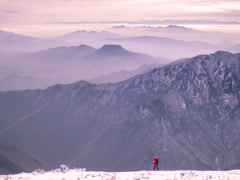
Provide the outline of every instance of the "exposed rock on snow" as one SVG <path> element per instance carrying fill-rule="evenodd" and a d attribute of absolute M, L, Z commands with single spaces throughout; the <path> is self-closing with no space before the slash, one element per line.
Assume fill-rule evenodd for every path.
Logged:
<path fill-rule="evenodd" d="M 37 172 L 29 173 L 24 173 L 13 175 L 0 175 L 0 180 L 39 180 L 146 180 L 144 179 L 153 180 L 204 180 L 202 179 L 209 180 L 236 180 L 240 179 L 240 170 L 224 171 L 147 171 L 125 172 L 102 172 L 86 171 L 83 169 L 72 169 L 65 172 L 61 172 L 55 171 L 45 172 L 35 173 Z"/>

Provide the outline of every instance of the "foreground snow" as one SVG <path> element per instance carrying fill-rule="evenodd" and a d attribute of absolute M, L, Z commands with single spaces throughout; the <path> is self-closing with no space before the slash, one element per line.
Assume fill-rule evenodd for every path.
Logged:
<path fill-rule="evenodd" d="M 152 180 L 213 180 L 240 180 L 240 170 L 224 171 L 147 171 L 125 172 L 101 172 L 85 171 L 85 169 L 70 169 L 65 170 L 61 170 L 45 172 L 41 170 L 36 171 L 31 173 L 24 173 L 12 175 L 0 175 L 0 180 L 142 180 L 140 179 L 147 180 L 145 179 Z"/>

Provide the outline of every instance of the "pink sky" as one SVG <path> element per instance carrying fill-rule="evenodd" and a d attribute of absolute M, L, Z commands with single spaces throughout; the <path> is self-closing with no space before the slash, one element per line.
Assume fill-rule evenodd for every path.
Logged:
<path fill-rule="evenodd" d="M 29 24 L 34 23 L 57 22 L 68 22 L 91 21 L 135 21 L 140 19 L 149 20 L 158 20 L 173 19 L 177 20 L 192 19 L 197 19 L 221 21 L 235 21 L 240 22 L 240 0 L 214 0 L 210 1 L 204 0 L 66 0 L 10 0 L 0 0 L 0 24 L 9 23 L 27 23 Z"/>

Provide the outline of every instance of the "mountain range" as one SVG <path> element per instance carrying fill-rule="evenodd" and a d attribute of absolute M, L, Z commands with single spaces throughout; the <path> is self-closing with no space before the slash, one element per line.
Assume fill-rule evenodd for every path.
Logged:
<path fill-rule="evenodd" d="M 226 50 L 234 53 L 239 52 L 233 47 L 240 44 L 229 43 L 222 45 L 218 44 L 219 42 L 226 41 L 236 41 L 236 37 L 225 33 L 215 32 L 210 32 L 198 31 L 194 29 L 178 26 L 171 25 L 166 27 L 150 27 L 145 26 L 133 28 L 123 28 L 126 26 L 119 26 L 122 28 L 112 28 L 111 31 L 115 29 L 122 34 L 126 34 L 126 37 L 113 33 L 105 31 L 100 32 L 92 31 L 76 31 L 63 35 L 50 38 L 36 38 L 4 31 L 0 31 L 0 57 L 7 52 L 9 53 L 30 52 L 35 52 L 41 50 L 45 50 L 62 46 L 70 47 L 71 46 L 78 46 L 81 44 L 85 44 L 95 48 L 99 48 L 106 44 L 117 44 L 122 46 L 126 49 L 130 51 L 145 53 L 155 57 L 162 57 L 174 60 L 181 58 L 191 57 L 200 54 L 206 54 L 221 50 Z M 134 37 L 129 37 L 130 35 Z"/>
<path fill-rule="evenodd" d="M 75 46 L 90 41 L 94 41 L 106 38 L 117 38 L 122 36 L 112 33 L 110 33 L 106 31 L 99 32 L 91 31 L 90 32 L 84 31 L 77 31 L 73 32 L 60 36 L 49 38 L 37 38 L 14 33 L 0 30 L 0 52 L 4 51 L 11 52 L 35 52 L 41 50 L 46 50 L 50 48 L 53 48 L 61 46 Z"/>
<path fill-rule="evenodd" d="M 69 76 L 61 76 L 53 77 L 49 76 L 43 77 L 27 76 L 23 76 L 19 75 L 11 74 L 1 80 L 0 81 L 0 91 L 20 90 L 33 89 L 44 89 L 48 87 L 49 86 L 60 83 L 65 84 L 67 84 L 72 81 L 75 81 L 70 79 L 73 77 Z"/>
<path fill-rule="evenodd" d="M 5 145 L 0 145 L 0 174 L 15 174 L 25 172 L 31 172 L 38 169 L 51 170 L 51 165 L 42 159 L 36 156 L 31 153 L 13 146 Z"/>
<path fill-rule="evenodd" d="M 60 83 L 63 84 L 68 84 L 74 82 L 74 77 L 72 80 L 72 76 L 60 75 L 62 76 L 52 77 L 50 76 L 44 77 L 24 76 L 12 74 L 0 80 L 0 91 L 20 90 L 31 89 L 44 89 L 48 87 L 49 86 Z M 113 83 L 123 81 L 139 74 L 145 73 L 157 67 L 164 66 L 162 65 L 155 65 L 152 64 L 148 65 L 144 65 L 132 71 L 127 71 L 123 70 L 118 72 L 114 72 L 106 75 L 101 76 L 91 79 L 87 79 L 89 82 L 98 84 L 101 83 Z"/>
<path fill-rule="evenodd" d="M 57 167 L 62 163 L 67 164 L 71 167 L 85 168 L 89 170 L 114 171 L 147 170 L 152 169 L 152 159 L 157 154 L 160 160 L 159 168 L 163 170 L 222 170 L 240 168 L 240 142 L 239 123 L 240 111 L 239 95 L 240 85 L 240 54 L 232 54 L 228 52 L 219 51 L 213 54 L 197 56 L 164 66 L 121 82 L 106 84 L 94 84 L 84 81 L 66 85 L 55 85 L 43 90 L 32 90 L 0 92 L 0 112 L 1 116 L 0 129 L 0 143 L 10 144 L 27 150 L 46 160 Z"/>
<path fill-rule="evenodd" d="M 146 36 L 140 36 L 140 37 L 118 38 L 105 39 L 87 43 L 87 45 L 94 46 L 92 47 L 97 47 L 101 46 L 105 44 L 116 44 L 120 45 L 129 50 L 135 52 L 141 52 L 145 54 L 148 54 L 154 57 L 162 57 L 174 60 L 191 57 L 201 54 L 208 54 L 219 50 L 223 50 L 227 48 L 231 51 L 233 50 L 235 54 L 237 52 L 236 51 L 234 47 L 235 45 L 230 44 L 220 45 L 215 45 L 200 41 L 189 41 L 177 40 L 169 38 L 162 37 Z"/>
<path fill-rule="evenodd" d="M 226 49 L 227 50 L 230 52 L 234 53 L 238 53 L 240 50 L 240 44 L 239 44 L 237 45 L 236 45 Z"/>
<path fill-rule="evenodd" d="M 103 76 L 102 76 L 87 80 L 89 82 L 98 84 L 101 83 L 114 83 L 126 80 L 137 75 L 146 73 L 146 72 L 150 71 L 155 68 L 159 67 L 164 66 L 164 64 L 160 65 L 155 65 L 152 64 L 148 65 L 144 65 L 135 70 L 131 71 L 122 71 L 116 72 Z"/>
<path fill-rule="evenodd" d="M 63 45 L 67 45 L 69 46 L 71 44 L 62 41 L 60 40 L 54 40 L 39 38 L 32 37 L 14 33 L 0 30 L 0 52 L 2 52 L 6 51 L 11 53 L 18 52 L 32 52 L 37 51 L 43 49 L 47 49 L 53 47 L 61 46 Z"/>
<path fill-rule="evenodd" d="M 133 71 L 145 64 L 162 64 L 163 58 L 158 59 L 148 55 L 139 53 L 131 52 L 118 45 L 110 45 L 105 45 L 98 49 L 93 48 L 85 45 L 66 47 L 59 47 L 32 53 L 27 53 L 5 56 L 0 59 L 0 82 L 1 86 L 0 90 L 12 90 L 32 88 L 45 88 L 47 86 L 59 83 L 71 83 L 77 81 L 77 80 L 90 79 L 116 72 L 123 71 Z"/>
<path fill-rule="evenodd" d="M 59 39 L 57 40 L 62 40 L 70 43 L 74 43 L 83 44 L 90 41 L 94 41 L 102 39 L 115 38 L 119 38 L 123 37 L 117 34 L 112 33 L 105 31 L 99 32 L 93 31 L 89 31 L 89 32 L 82 30 L 84 31 L 77 31 L 69 33 L 65 35 L 55 37 L 51 38 L 54 40 Z"/>

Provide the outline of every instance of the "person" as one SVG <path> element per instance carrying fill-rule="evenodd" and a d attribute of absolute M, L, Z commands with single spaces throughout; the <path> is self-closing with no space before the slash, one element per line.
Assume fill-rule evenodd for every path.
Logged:
<path fill-rule="evenodd" d="M 158 171 L 159 170 L 158 165 L 158 160 L 156 155 L 155 158 L 153 160 L 153 168 L 155 172 L 155 167 Z"/>

